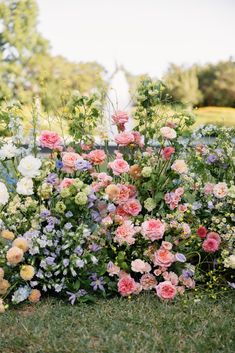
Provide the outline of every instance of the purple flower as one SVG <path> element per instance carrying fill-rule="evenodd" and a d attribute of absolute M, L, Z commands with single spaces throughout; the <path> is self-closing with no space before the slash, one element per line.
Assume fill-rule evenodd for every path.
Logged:
<path fill-rule="evenodd" d="M 107 210 L 109 211 L 107 212 L 114 213 L 116 209 L 116 206 L 113 204 L 108 204 Z"/>
<path fill-rule="evenodd" d="M 58 177 L 57 174 L 53 173 L 51 173 L 47 176 L 46 181 L 46 182 L 53 185 L 55 184 Z"/>
<path fill-rule="evenodd" d="M 66 292 L 69 296 L 69 300 L 72 305 L 74 305 L 75 302 L 78 298 L 83 296 L 87 294 L 87 293 L 84 289 L 80 289 L 78 292 L 74 293 L 70 292 Z"/>
<path fill-rule="evenodd" d="M 176 260 L 180 262 L 186 262 L 186 258 L 184 254 L 180 253 L 176 253 L 175 256 Z"/>
<path fill-rule="evenodd" d="M 79 159 L 75 164 L 75 168 L 80 171 L 86 171 L 92 168 L 92 166 L 90 162 L 83 159 Z"/>
<path fill-rule="evenodd" d="M 207 157 L 207 162 L 208 164 L 212 164 L 216 162 L 218 159 L 218 157 L 214 154 L 212 154 Z"/>
<path fill-rule="evenodd" d="M 49 210 L 45 210 L 41 212 L 40 215 L 41 218 L 46 218 L 50 216 L 50 211 Z"/>
<path fill-rule="evenodd" d="M 98 212 L 94 210 L 91 211 L 91 216 L 94 221 L 98 223 L 102 222 L 101 221 L 101 218 L 99 212 Z"/>
<path fill-rule="evenodd" d="M 50 232 L 48 233 L 52 232 L 54 228 L 54 224 L 48 224 L 45 228 L 46 232 Z"/>
<path fill-rule="evenodd" d="M 64 267 L 67 267 L 69 264 L 69 259 L 63 259 L 63 263 Z"/>
<path fill-rule="evenodd" d="M 188 278 L 192 277 L 194 275 L 193 271 L 192 271 L 188 269 L 184 269 L 182 272 L 183 277 Z"/>
<path fill-rule="evenodd" d="M 214 205 L 212 201 L 209 201 L 208 203 L 208 207 L 209 209 L 213 209 L 214 207 Z"/>
<path fill-rule="evenodd" d="M 49 265 L 54 265 L 55 258 L 51 256 L 48 256 L 46 259 L 46 263 Z"/>
<path fill-rule="evenodd" d="M 94 243 L 89 246 L 91 247 L 89 247 L 92 252 L 96 252 L 100 250 L 101 248 L 101 246 L 97 245 L 99 244 Z"/>
<path fill-rule="evenodd" d="M 82 250 L 81 246 L 77 246 L 74 251 L 76 255 L 77 254 L 79 256 L 81 256 L 83 252 L 83 248 Z"/>
<path fill-rule="evenodd" d="M 81 268 L 83 268 L 85 263 L 84 262 L 83 260 L 79 259 L 77 260 L 76 261 L 76 267 Z"/>
<path fill-rule="evenodd" d="M 104 291 L 104 285 L 105 283 L 103 277 L 99 277 L 98 279 L 97 274 L 94 274 L 90 276 L 90 278 L 92 281 L 90 285 L 92 286 L 94 291 L 98 290 L 99 289 L 103 291 Z"/>

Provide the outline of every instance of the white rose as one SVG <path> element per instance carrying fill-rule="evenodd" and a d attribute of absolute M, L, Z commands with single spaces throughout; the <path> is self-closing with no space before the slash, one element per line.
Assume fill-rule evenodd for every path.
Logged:
<path fill-rule="evenodd" d="M 31 178 L 25 177 L 24 177 L 17 182 L 17 186 L 16 190 L 18 194 L 25 195 L 32 195 L 33 193 L 33 182 Z"/>
<path fill-rule="evenodd" d="M 16 146 L 11 143 L 13 142 L 8 142 L 1 147 L 0 152 L 0 158 L 1 160 L 10 159 L 14 157 L 18 154 L 19 151 Z"/>
<path fill-rule="evenodd" d="M 172 140 L 171 139 L 177 138 L 176 137 L 177 135 L 175 130 L 169 127 L 162 127 L 160 130 L 161 133 L 164 138 Z"/>
<path fill-rule="evenodd" d="M 230 268 L 235 269 L 235 255 L 230 255 L 229 257 L 225 258 L 224 262 L 224 266 L 227 268 Z"/>
<path fill-rule="evenodd" d="M 42 164 L 40 159 L 36 158 L 31 155 L 28 156 L 22 159 L 21 160 L 18 167 L 19 172 L 25 177 L 27 177 L 32 178 L 37 176 L 40 174 L 39 170 Z"/>
<path fill-rule="evenodd" d="M 9 194 L 7 189 L 4 183 L 0 182 L 0 205 L 4 205 L 8 202 L 9 198 Z"/>
<path fill-rule="evenodd" d="M 144 260 L 138 259 L 135 260 L 131 262 L 131 267 L 132 271 L 141 273 L 143 273 L 141 274 L 146 273 L 151 271 L 151 267 L 148 263 L 143 261 Z"/>

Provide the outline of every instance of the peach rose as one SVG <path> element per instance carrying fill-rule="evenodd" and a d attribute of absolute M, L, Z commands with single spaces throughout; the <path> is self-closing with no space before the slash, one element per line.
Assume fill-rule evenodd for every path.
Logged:
<path fill-rule="evenodd" d="M 128 132 L 123 132 L 119 133 L 115 138 L 115 142 L 119 145 L 124 146 L 126 146 L 134 142 L 135 140 L 135 139 L 132 133 Z"/>
<path fill-rule="evenodd" d="M 88 155 L 89 160 L 95 165 L 99 165 L 103 163 L 105 161 L 106 157 L 106 155 L 104 151 L 100 149 L 96 149 L 96 150 L 91 151 Z"/>
<path fill-rule="evenodd" d="M 116 201 L 118 204 L 122 204 L 126 202 L 129 199 L 130 195 L 130 191 L 128 187 L 128 186 L 120 184 L 118 184 L 119 190 L 119 194 L 116 199 Z"/>
<path fill-rule="evenodd" d="M 55 132 L 44 130 L 46 131 L 42 131 L 41 135 L 39 138 L 40 143 L 41 147 L 46 147 L 46 148 L 59 150 L 63 147 L 61 147 L 62 140 L 60 136 Z"/>
<path fill-rule="evenodd" d="M 60 189 L 66 188 L 73 184 L 75 181 L 74 179 L 68 178 L 64 178 L 61 182 L 59 186 Z"/>
<path fill-rule="evenodd" d="M 7 240 L 13 240 L 15 236 L 14 237 L 14 233 L 8 230 L 2 230 L 1 235 L 1 237 Z"/>
<path fill-rule="evenodd" d="M 76 161 L 81 158 L 80 155 L 74 152 L 63 152 L 62 156 L 62 160 L 63 166 L 62 170 L 67 173 L 71 173 L 74 172 L 75 168 Z"/>
<path fill-rule="evenodd" d="M 10 265 L 16 265 L 22 261 L 24 253 L 23 253 L 22 249 L 19 248 L 15 246 L 14 246 L 8 250 L 7 253 L 6 258 L 7 256 L 7 261 L 8 261 Z"/>
<path fill-rule="evenodd" d="M 131 199 L 129 200 L 125 203 L 123 207 L 124 211 L 131 215 L 132 216 L 136 216 L 140 213 L 142 208 L 141 205 L 139 201 L 135 199 Z"/>
<path fill-rule="evenodd" d="M 152 219 L 148 220 L 143 223 L 142 224 L 141 229 L 141 233 L 146 239 L 150 239 L 152 241 L 160 239 L 163 237 L 165 230 L 165 225 L 158 219 Z"/>
<path fill-rule="evenodd" d="M 129 170 L 129 166 L 127 162 L 125 160 L 121 159 L 115 159 L 114 161 L 109 163 L 108 165 L 112 170 L 114 175 L 119 175 L 123 173 L 127 173 Z"/>
<path fill-rule="evenodd" d="M 155 276 L 149 273 L 147 273 L 143 275 L 142 276 L 140 280 L 140 283 L 143 289 L 146 290 L 150 290 L 154 288 L 157 284 L 157 281 L 155 277 L 153 277 Z"/>
<path fill-rule="evenodd" d="M 118 197 L 120 193 L 120 190 L 118 186 L 114 184 L 111 184 L 106 187 L 105 192 L 108 196 L 109 199 L 113 201 L 115 201 Z"/>
<path fill-rule="evenodd" d="M 156 292 L 158 297 L 164 300 L 173 300 L 177 293 L 177 290 L 175 286 L 169 281 L 165 281 L 160 283 L 156 286 Z"/>
<path fill-rule="evenodd" d="M 136 232 L 133 224 L 129 221 L 124 221 L 124 223 L 116 229 L 115 234 L 114 241 L 120 244 L 122 244 L 126 243 L 129 245 L 131 245 L 135 243 L 135 239 L 134 236 Z"/>
<path fill-rule="evenodd" d="M 0 281 L 0 295 L 5 295 L 7 292 L 10 286 L 10 284 L 7 280 L 3 279 Z"/>
<path fill-rule="evenodd" d="M 12 245 L 14 246 L 12 247 L 17 247 L 21 249 L 23 252 L 27 252 L 29 248 L 29 245 L 26 239 L 22 237 L 19 237 L 14 240 Z"/>
<path fill-rule="evenodd" d="M 28 299 L 31 303 L 35 303 L 39 302 L 39 301 L 41 297 L 41 292 L 39 290 L 35 289 L 33 289 L 30 294 L 28 298 Z"/>
<path fill-rule="evenodd" d="M 133 272 L 143 273 L 147 273 L 151 271 L 151 266 L 146 262 L 140 259 L 136 259 L 131 262 L 131 268 Z"/>
<path fill-rule="evenodd" d="M 0 282 L 4 277 L 4 269 L 0 267 Z"/>
<path fill-rule="evenodd" d="M 166 267 L 166 268 L 170 266 L 175 261 L 175 257 L 174 256 L 169 250 L 162 248 L 161 248 L 154 253 L 154 258 L 153 260 L 154 264 L 159 266 Z"/>
<path fill-rule="evenodd" d="M 187 165 L 184 160 L 176 160 L 171 167 L 171 169 L 175 171 L 177 173 L 182 174 L 186 174 L 188 172 L 188 168 Z"/>
<path fill-rule="evenodd" d="M 162 127 L 160 130 L 161 135 L 165 138 L 171 140 L 171 139 L 175 139 L 177 135 L 175 130 L 170 127 L 164 126 L 166 127 Z"/>
<path fill-rule="evenodd" d="M 141 167 L 136 164 L 135 164 L 131 166 L 129 172 L 129 173 L 133 179 L 137 180 L 137 179 L 141 178 Z"/>
<path fill-rule="evenodd" d="M 226 183 L 224 182 L 220 182 L 222 183 L 219 183 L 214 186 L 213 193 L 215 197 L 220 199 L 226 197 L 228 193 L 228 188 Z"/>
<path fill-rule="evenodd" d="M 135 292 L 136 288 L 136 283 L 134 279 L 130 276 L 125 276 L 121 278 L 120 278 L 118 282 L 118 289 L 119 293 L 123 296 L 128 296 Z"/>

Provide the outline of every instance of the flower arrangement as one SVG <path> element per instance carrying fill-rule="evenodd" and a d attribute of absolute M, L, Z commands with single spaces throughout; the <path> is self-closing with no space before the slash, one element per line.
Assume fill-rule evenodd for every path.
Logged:
<path fill-rule="evenodd" d="M 117 147 L 113 156 L 107 150 L 95 147 L 92 138 L 76 131 L 74 120 L 72 129 L 74 140 L 69 145 L 54 131 L 43 131 L 36 137 L 37 145 L 27 150 L 19 146 L 13 138 L 11 142 L 3 142 L 0 148 L 1 171 L 0 194 L 1 219 L 0 228 L 0 313 L 4 311 L 10 303 L 16 304 L 26 301 L 37 303 L 45 292 L 67 298 L 73 304 L 77 301 L 91 301 L 98 295 L 105 297 L 117 293 L 124 297 L 151 290 L 162 300 L 172 300 L 186 291 L 201 285 L 214 295 L 214 288 L 234 286 L 233 274 L 235 266 L 234 242 L 235 238 L 234 213 L 235 193 L 233 180 L 234 170 L 234 146 L 226 131 L 223 146 L 226 156 L 219 159 L 219 164 L 212 168 L 211 157 L 208 167 L 208 155 L 220 154 L 216 145 L 196 145 L 184 136 L 184 129 L 193 123 L 191 115 L 181 113 L 159 118 L 154 128 L 143 124 L 144 114 L 153 118 L 156 104 L 159 100 L 159 90 L 163 90 L 149 81 L 142 86 L 136 112 L 137 126 L 134 131 L 126 131 L 125 126 L 129 118 L 126 112 L 118 111 L 111 117 L 117 129 L 115 140 Z M 92 111 L 97 116 L 96 100 L 78 98 L 73 104 L 73 114 L 82 114 L 81 109 L 88 103 L 93 128 Z M 50 153 L 46 158 L 36 153 L 41 147 L 49 149 Z M 145 94 L 148 104 L 143 103 Z M 202 165 L 206 170 L 201 174 Z M 80 108 L 74 108 L 75 102 Z"/>

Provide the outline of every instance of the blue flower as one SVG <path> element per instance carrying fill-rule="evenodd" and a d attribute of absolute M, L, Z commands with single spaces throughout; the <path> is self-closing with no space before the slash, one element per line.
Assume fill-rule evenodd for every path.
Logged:
<path fill-rule="evenodd" d="M 56 160 L 56 168 L 59 169 L 63 168 L 63 162 L 60 160 Z"/>

